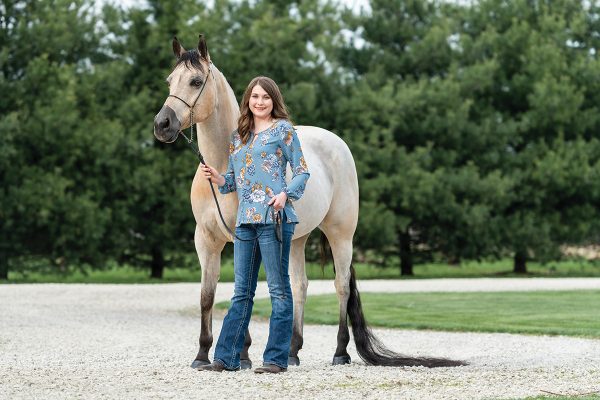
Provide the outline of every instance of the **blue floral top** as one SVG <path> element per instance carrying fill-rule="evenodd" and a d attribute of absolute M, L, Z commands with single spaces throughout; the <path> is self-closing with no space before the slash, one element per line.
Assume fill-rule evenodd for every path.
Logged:
<path fill-rule="evenodd" d="M 268 203 L 275 195 L 285 191 L 288 197 L 284 210 L 288 223 L 298 223 L 298 218 L 290 201 L 300 199 L 304 192 L 306 183 L 310 175 L 305 161 L 297 134 L 290 122 L 286 120 L 279 120 L 269 128 L 251 136 L 244 146 L 237 130 L 233 132 L 230 147 L 229 161 L 227 171 L 222 174 L 225 179 L 225 184 L 219 187 L 219 191 L 224 194 L 237 190 L 239 203 L 236 226 L 247 223 L 273 223 L 271 212 L 267 213 Z M 290 163 L 293 177 L 288 186 L 285 179 L 286 178 L 286 162 Z"/>

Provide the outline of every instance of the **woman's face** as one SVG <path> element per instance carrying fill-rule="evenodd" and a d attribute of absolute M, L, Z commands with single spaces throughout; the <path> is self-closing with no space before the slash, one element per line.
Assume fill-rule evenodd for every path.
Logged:
<path fill-rule="evenodd" d="M 252 90 L 251 95 L 249 101 L 249 107 L 255 118 L 266 119 L 270 117 L 273 109 L 273 101 L 269 95 L 260 85 L 256 85 Z"/>

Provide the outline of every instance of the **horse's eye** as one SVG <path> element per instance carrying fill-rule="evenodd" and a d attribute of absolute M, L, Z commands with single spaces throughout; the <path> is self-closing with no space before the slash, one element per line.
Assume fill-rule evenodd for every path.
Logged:
<path fill-rule="evenodd" d="M 191 86 L 200 87 L 202 84 L 203 83 L 202 80 L 198 79 L 193 79 L 190 83 Z"/>

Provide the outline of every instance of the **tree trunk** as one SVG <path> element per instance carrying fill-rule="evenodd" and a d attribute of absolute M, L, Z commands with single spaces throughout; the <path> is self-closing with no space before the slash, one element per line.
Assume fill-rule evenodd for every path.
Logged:
<path fill-rule="evenodd" d="M 527 273 L 526 264 L 526 259 L 527 259 L 525 251 L 518 251 L 515 253 L 514 262 L 514 268 L 513 273 L 523 274 Z"/>
<path fill-rule="evenodd" d="M 159 247 L 154 246 L 152 249 L 152 255 L 151 274 L 151 278 L 162 279 L 164 270 L 165 262 L 162 251 Z"/>
<path fill-rule="evenodd" d="M 0 280 L 8 280 L 8 258 L 6 253 L 0 253 Z"/>
<path fill-rule="evenodd" d="M 410 235 L 406 232 L 400 232 L 399 237 L 400 259 L 400 267 L 402 276 L 410 276 L 414 275 L 413 270 L 413 263 L 411 249 Z"/>
<path fill-rule="evenodd" d="M 448 264 L 453 267 L 460 267 L 461 263 L 461 257 L 457 255 L 451 255 L 448 259 Z"/>

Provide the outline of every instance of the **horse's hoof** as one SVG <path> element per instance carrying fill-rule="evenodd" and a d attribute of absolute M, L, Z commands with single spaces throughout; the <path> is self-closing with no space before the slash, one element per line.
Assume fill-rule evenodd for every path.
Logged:
<path fill-rule="evenodd" d="M 211 364 L 210 361 L 206 360 L 199 360 L 197 359 L 193 361 L 191 365 L 191 368 L 196 369 L 201 366 Z"/>
<path fill-rule="evenodd" d="M 299 357 L 289 356 L 288 359 L 288 366 L 299 366 L 300 364 L 300 362 Z"/>
<path fill-rule="evenodd" d="M 343 355 L 341 356 L 334 356 L 333 360 L 332 365 L 340 365 L 349 364 L 351 363 L 351 359 L 349 355 Z"/>
<path fill-rule="evenodd" d="M 241 359 L 240 362 L 240 366 L 242 370 L 248 369 L 252 369 L 252 363 L 250 359 Z"/>

